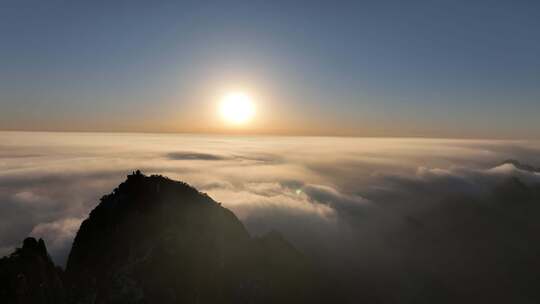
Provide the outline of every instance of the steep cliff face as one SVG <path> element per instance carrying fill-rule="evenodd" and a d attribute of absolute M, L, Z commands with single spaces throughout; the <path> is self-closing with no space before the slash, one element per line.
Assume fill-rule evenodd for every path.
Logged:
<path fill-rule="evenodd" d="M 21 303 L 60 304 L 65 302 L 65 291 L 63 286 L 61 277 L 62 273 L 61 269 L 55 267 L 48 254 L 43 240 L 39 238 L 39 241 L 34 238 L 28 238 L 24 240 L 22 248 L 16 249 L 14 253 L 7 257 L 0 259 L 0 303 Z"/>
<path fill-rule="evenodd" d="M 184 183 L 173 181 L 160 176 L 144 176 L 138 172 L 132 175 L 112 193 L 103 197 L 100 203 L 82 224 L 74 242 L 66 268 L 66 275 L 71 301 L 83 303 L 288 303 L 321 300 L 317 293 L 315 276 L 305 258 L 295 249 L 276 233 L 260 238 L 251 238 L 240 221 L 231 212 L 209 197 Z"/>

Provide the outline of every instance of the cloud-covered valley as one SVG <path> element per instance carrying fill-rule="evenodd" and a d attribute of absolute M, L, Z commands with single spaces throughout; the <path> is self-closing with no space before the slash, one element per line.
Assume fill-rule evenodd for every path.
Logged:
<path fill-rule="evenodd" d="M 539 235 L 540 189 L 540 143 L 528 141 L 498 141 L 476 140 L 285 137 L 235 137 L 184 135 L 82 133 L 34 133 L 0 132 L 0 255 L 8 254 L 27 235 L 43 237 L 57 263 L 63 263 L 79 224 L 97 204 L 101 196 L 110 192 L 132 171 L 139 169 L 148 174 L 160 174 L 189 183 L 233 211 L 254 235 L 277 230 L 328 272 L 346 295 L 390 302 L 431 302 L 443 294 L 450 303 L 453 297 L 466 295 L 473 298 L 480 293 L 490 292 L 495 299 L 517 299 L 524 303 L 535 299 L 533 269 L 540 270 L 536 257 L 540 254 Z M 399 300 L 392 297 L 399 290 Z"/>

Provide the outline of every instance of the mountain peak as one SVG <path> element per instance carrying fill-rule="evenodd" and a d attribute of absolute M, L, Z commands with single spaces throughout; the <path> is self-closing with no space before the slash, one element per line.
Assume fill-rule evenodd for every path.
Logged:
<path fill-rule="evenodd" d="M 515 167 L 515 168 L 523 171 L 534 172 L 540 172 L 540 168 L 537 168 L 531 165 L 523 163 L 517 160 L 513 159 L 508 159 L 504 161 L 498 166 L 505 165 L 511 165 Z"/>
<path fill-rule="evenodd" d="M 27 237 L 23 242 L 23 246 L 17 249 L 10 256 L 0 259 L 0 303 L 64 303 L 65 299 L 65 291 L 61 277 L 61 270 L 54 265 L 48 254 L 44 241 L 41 239 L 37 240 L 31 237 Z"/>
<path fill-rule="evenodd" d="M 94 213 L 105 211 L 122 216 L 129 211 L 150 212 L 150 210 L 157 208 L 161 208 L 165 205 L 169 205 L 196 204 L 200 203 L 207 204 L 218 204 L 207 195 L 199 191 L 185 182 L 176 181 L 160 175 L 155 175 L 147 176 L 138 170 L 127 176 L 127 179 L 123 182 L 109 194 L 105 195 L 101 198 L 101 203 L 90 213 L 90 219 Z"/>
<path fill-rule="evenodd" d="M 147 176 L 136 170 L 110 194 L 103 196 L 100 203 L 82 224 L 75 238 L 66 269 L 66 276 L 76 299 L 100 299 L 100 302 L 151 302 L 170 303 L 174 302 L 221 303 L 284 303 L 316 300 L 314 275 L 305 257 L 276 232 L 262 238 L 252 238 L 243 225 L 232 212 L 188 184 L 157 175 Z"/>
<path fill-rule="evenodd" d="M 318 303 L 326 299 L 321 294 L 322 282 L 306 258 L 280 234 L 275 232 L 259 237 L 251 237 L 243 225 L 234 214 L 205 194 L 185 183 L 157 175 L 147 176 L 137 170 L 109 194 L 103 196 L 100 202 L 82 223 L 72 245 L 65 273 L 55 267 L 49 257 L 43 239 L 25 238 L 22 247 L 10 256 L 0 260 L 0 302 L 43 303 L 290 303 Z M 43 291 L 41 286 L 46 286 L 50 292 Z"/>
<path fill-rule="evenodd" d="M 23 240 L 23 246 L 18 253 L 23 254 L 35 254 L 45 258 L 49 259 L 48 253 L 46 248 L 45 243 L 40 237 L 39 241 L 32 237 L 29 237 Z"/>

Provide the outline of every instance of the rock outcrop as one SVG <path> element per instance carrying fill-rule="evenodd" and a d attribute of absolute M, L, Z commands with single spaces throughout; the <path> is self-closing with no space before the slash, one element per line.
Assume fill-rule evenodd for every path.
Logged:
<path fill-rule="evenodd" d="M 43 239 L 25 238 L 22 248 L 18 248 L 10 256 L 0 259 L 0 303 L 14 303 L 21 304 L 32 303 L 49 304 L 64 303 L 65 299 L 65 291 L 62 280 L 62 270 L 54 265 L 49 256 Z"/>

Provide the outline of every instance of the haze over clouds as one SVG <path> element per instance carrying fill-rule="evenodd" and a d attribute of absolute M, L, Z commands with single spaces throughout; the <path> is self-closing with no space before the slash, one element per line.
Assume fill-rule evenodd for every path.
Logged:
<path fill-rule="evenodd" d="M 433 291 L 463 279 L 458 275 L 443 282 L 430 279 L 449 267 L 463 267 L 467 262 L 454 263 L 458 257 L 483 255 L 486 265 L 479 265 L 477 269 L 488 269 L 490 245 L 510 246 L 517 256 L 525 259 L 534 253 L 524 251 L 523 246 L 535 238 L 529 229 L 536 229 L 536 216 L 515 208 L 539 197 L 540 172 L 517 163 L 501 163 L 507 159 L 517 159 L 524 164 L 540 165 L 540 143 L 531 141 L 505 141 L 304 137 L 238 137 L 177 135 L 83 133 L 32 133 L 2 132 L 0 138 L 0 255 L 8 254 L 26 235 L 43 236 L 55 261 L 63 264 L 78 226 L 103 195 L 110 192 L 132 171 L 140 169 L 147 174 L 161 174 L 190 183 L 236 213 L 254 235 L 277 229 L 303 251 L 317 259 L 326 259 L 324 265 L 343 278 L 349 274 L 357 283 L 371 286 L 374 294 L 403 283 L 402 273 L 409 274 L 407 291 L 420 289 L 429 281 Z M 365 281 L 365 274 L 384 276 L 391 271 L 395 274 L 385 287 L 376 280 Z M 422 271 L 410 273 L 411 266 Z"/>

